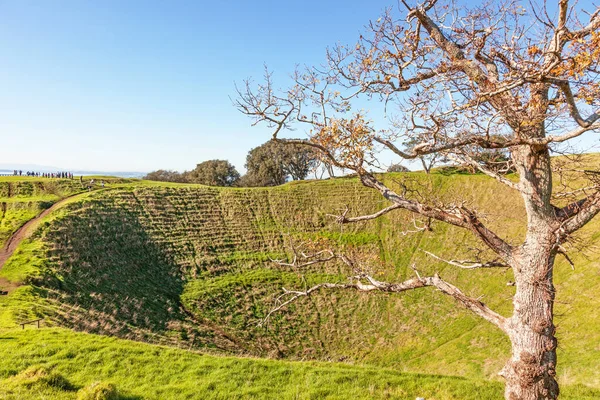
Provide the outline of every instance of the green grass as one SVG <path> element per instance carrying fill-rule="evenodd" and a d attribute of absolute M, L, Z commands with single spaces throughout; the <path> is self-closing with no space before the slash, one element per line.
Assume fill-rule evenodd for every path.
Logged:
<path fill-rule="evenodd" d="M 0 247 L 3 246 L 10 237 L 18 228 L 37 215 L 45 208 L 47 208 L 47 203 L 31 202 L 0 202 Z"/>
<path fill-rule="evenodd" d="M 401 373 L 391 369 L 336 363 L 306 362 L 290 362 L 247 358 L 219 357 L 176 349 L 56 329 L 43 328 L 39 330 L 34 329 L 3 331 L 0 336 L 0 397 L 8 399 L 33 399 L 50 398 L 75 399 L 78 392 L 96 382 L 110 383 L 115 386 L 123 398 L 140 399 L 292 399 L 413 399 L 419 396 L 432 400 L 475 400 L 496 399 L 502 396 L 502 384 L 498 382 L 466 379 L 457 377 Z M 583 400 L 597 398 L 600 392 L 579 386 L 563 387 L 562 398 Z"/>
<path fill-rule="evenodd" d="M 414 275 L 410 267 L 414 263 L 422 274 L 436 272 L 506 316 L 512 311 L 511 298 L 514 288 L 505 284 L 513 278 L 507 270 L 462 271 L 429 258 L 420 248 L 447 258 L 462 257 L 476 241 L 465 231 L 435 222 L 433 231 L 403 235 L 414 227 L 412 214 L 399 211 L 370 222 L 340 226 L 327 214 L 338 214 L 348 206 L 350 215 L 369 214 L 387 205 L 378 194 L 361 186 L 355 178 L 314 182 L 296 182 L 276 188 L 231 189 L 141 181 L 118 182 L 105 189 L 72 197 L 61 209 L 47 217 L 31 240 L 24 242 L 0 274 L 3 278 L 28 284 L 6 298 L 0 298 L 0 323 L 3 327 L 33 316 L 45 316 L 48 323 L 85 331 L 203 350 L 297 360 L 346 360 L 401 372 L 422 372 L 495 380 L 510 351 L 508 340 L 498 331 L 434 290 L 424 289 L 400 295 L 318 292 L 277 314 L 266 328 L 258 325 L 283 287 L 294 289 L 350 273 L 340 264 L 302 270 L 274 269 L 268 259 L 281 257 L 289 233 L 295 240 L 322 240 L 346 252 L 360 254 L 366 267 L 381 280 L 398 281 Z M 595 221 L 578 236 L 586 251 L 571 254 L 577 266 L 574 271 L 560 258 L 555 267 L 559 347 L 558 380 L 573 393 L 578 384 L 600 389 L 600 315 L 594 311 L 600 306 L 597 250 L 591 245 L 600 239 L 600 222 Z M 433 198 L 453 202 L 463 199 L 488 218 L 487 225 L 503 233 L 509 242 L 517 242 L 523 235 L 524 212 L 518 195 L 483 175 L 390 174 L 384 178 L 390 186 L 408 185 Z"/>
<path fill-rule="evenodd" d="M 13 203 L 34 202 L 38 202 L 53 203 L 60 199 L 60 196 L 52 194 L 41 194 L 33 196 L 27 195 L 20 197 L 0 197 L 0 203 L 6 203 L 10 204 Z"/>
<path fill-rule="evenodd" d="M 34 240 L 24 239 L 21 243 L 11 258 L 9 258 L 0 272 L 0 276 L 14 283 L 25 283 L 29 280 L 39 278 L 42 274 L 47 264 L 43 251 L 44 243 L 38 240 Z"/>
<path fill-rule="evenodd" d="M 86 184 L 82 185 L 78 179 L 54 179 L 34 177 L 2 176 L 0 180 L 0 246 L 4 245 L 8 238 L 22 225 L 56 202 L 67 197 L 87 192 Z M 85 183 L 90 179 L 105 180 L 107 190 L 111 187 L 146 184 L 136 180 L 111 177 L 85 177 Z M 95 185 L 95 191 L 101 190 L 99 185 Z"/>
<path fill-rule="evenodd" d="M 11 293 L 10 296 L 4 296 L 0 297 L 0 328 L 14 328 L 17 323 L 36 319 L 44 316 L 48 309 L 48 305 L 40 300 L 39 290 L 28 286 L 21 286 Z"/>

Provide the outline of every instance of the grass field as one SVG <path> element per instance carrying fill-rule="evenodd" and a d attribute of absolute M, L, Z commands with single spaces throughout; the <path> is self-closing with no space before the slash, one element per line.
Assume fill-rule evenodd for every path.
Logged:
<path fill-rule="evenodd" d="M 46 398 L 76 399 L 79 391 L 97 382 L 114 384 L 124 399 L 332 399 L 413 399 L 419 396 L 431 400 L 480 400 L 501 398 L 503 389 L 501 383 L 455 377 L 400 373 L 391 369 L 335 363 L 274 361 L 249 358 L 222 357 L 86 334 L 76 333 L 63 329 L 36 329 L 0 333 L 0 399 L 42 399 Z M 600 391 L 577 386 L 564 388 L 562 398 L 583 400 L 598 398 Z"/>
<path fill-rule="evenodd" d="M 219 354 L 307 360 L 345 361 L 358 365 L 288 363 L 247 359 L 239 363 L 265 369 L 267 378 L 277 380 L 279 368 L 299 370 L 281 383 L 284 398 L 413 398 L 420 394 L 410 390 L 410 381 L 421 387 L 427 399 L 474 398 L 499 398 L 502 388 L 496 377 L 509 352 L 509 343 L 498 330 L 461 309 L 439 293 L 426 289 L 398 295 L 319 292 L 276 315 L 267 326 L 259 325 L 283 287 L 296 288 L 324 281 L 341 281 L 346 272 L 341 265 L 295 270 L 275 268 L 268 259 L 285 257 L 285 245 L 291 237 L 296 241 L 316 240 L 347 252 L 360 254 L 378 278 L 393 281 L 411 276 L 413 262 L 422 274 L 437 272 L 503 314 L 511 312 L 511 271 L 502 270 L 462 271 L 429 258 L 420 248 L 447 258 L 462 256 L 475 241 L 467 232 L 434 223 L 432 232 L 402 233 L 414 228 L 412 215 L 400 211 L 367 223 L 339 226 L 327 214 L 339 214 L 347 205 L 352 215 L 371 213 L 386 205 L 377 194 L 361 186 L 354 178 L 313 182 L 296 182 L 275 188 L 231 189 L 130 180 L 111 182 L 106 189 L 76 195 L 42 221 L 32 237 L 24 242 L 0 272 L 0 278 L 23 285 L 9 296 L 0 297 L 0 326 L 11 339 L 0 339 L 1 344 L 27 339 L 63 343 L 68 347 L 110 339 L 120 349 L 140 348 L 141 353 L 180 351 L 46 328 L 37 333 L 12 331 L 18 321 L 44 316 L 47 325 Z M 596 243 L 600 238 L 600 223 L 596 220 L 576 238 L 582 251 L 572 251 L 575 271 L 561 258 L 555 267 L 559 348 L 558 377 L 567 398 L 593 398 L 600 387 L 600 315 L 594 311 L 599 307 L 600 271 Z M 487 218 L 488 225 L 501 232 L 510 243 L 522 238 L 524 215 L 520 199 L 508 189 L 481 175 L 387 174 L 386 181 L 390 186 L 407 185 L 447 202 L 457 201 L 468 192 L 467 201 Z M 78 373 L 67 357 L 53 360 L 54 353 L 11 369 L 1 362 L 12 391 L 27 390 L 13 381 L 36 373 L 22 371 L 31 365 L 50 363 L 46 375 L 56 372 L 78 389 L 97 381 L 108 381 L 101 372 Z M 242 385 L 226 373 L 238 371 L 229 364 L 222 372 L 207 379 L 219 392 L 251 397 L 252 391 L 270 397 L 266 381 L 237 372 L 252 382 L 247 392 L 227 388 L 230 381 Z M 137 390 L 124 376 L 113 383 L 129 397 L 168 398 L 176 394 L 155 392 L 150 386 Z M 23 193 L 17 205 L 50 193 L 46 189 L 23 187 L 11 181 L 10 194 Z M 193 375 L 183 376 L 180 390 L 194 398 L 211 398 L 210 392 L 186 382 L 197 380 Z M 347 383 L 335 384 L 339 370 L 356 375 Z M 211 359 L 214 370 L 222 359 L 183 352 L 185 357 Z M 317 374 L 332 377 L 325 381 L 313 380 Z M 80 192 L 63 190 L 60 198 Z M 414 372 L 426 372 L 440 376 L 417 376 Z M 373 388 L 366 383 L 373 373 Z M 165 374 L 173 379 L 178 375 L 170 371 Z M 323 397 L 314 391 L 323 386 Z M 465 378 L 443 378 L 455 374 Z M 77 396 L 72 389 L 65 396 Z"/>

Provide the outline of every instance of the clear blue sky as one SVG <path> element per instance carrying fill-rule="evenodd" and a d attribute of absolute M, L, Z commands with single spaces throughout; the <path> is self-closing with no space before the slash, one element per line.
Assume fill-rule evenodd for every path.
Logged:
<path fill-rule="evenodd" d="M 247 150 L 269 139 L 267 128 L 252 128 L 248 119 L 235 110 L 229 98 L 235 95 L 234 84 L 249 76 L 261 77 L 264 62 L 275 71 L 276 77 L 285 78 L 298 63 L 317 64 L 323 61 L 326 46 L 340 42 L 353 44 L 368 19 L 376 19 L 384 8 L 396 3 L 382 0 L 310 1 L 123 1 L 0 0 L 0 163 L 33 163 L 69 169 L 149 171 L 161 168 L 181 170 L 193 168 L 197 162 L 215 158 L 228 159 L 242 171 Z"/>

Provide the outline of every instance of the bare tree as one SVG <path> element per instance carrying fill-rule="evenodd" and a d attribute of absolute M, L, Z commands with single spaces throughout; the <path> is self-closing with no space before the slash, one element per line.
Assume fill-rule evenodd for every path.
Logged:
<path fill-rule="evenodd" d="M 333 167 L 327 158 L 322 158 L 324 159 L 319 158 L 313 170 L 314 175 L 316 179 L 323 179 L 326 173 L 330 179 L 335 177 L 335 172 Z"/>
<path fill-rule="evenodd" d="M 600 190 L 593 182 L 571 190 L 558 204 L 553 196 L 553 172 L 550 153 L 585 133 L 600 130 L 600 9 L 581 10 L 565 0 L 557 0 L 556 12 L 549 11 L 545 4 L 522 3 L 517 1 L 493 2 L 469 9 L 459 8 L 455 3 L 430 0 L 414 5 L 401 0 L 399 16 L 391 9 L 369 25 L 354 47 L 339 45 L 327 50 L 327 66 L 295 71 L 293 87 L 278 94 L 273 88 L 271 76 L 267 71 L 264 83 L 255 87 L 250 81 L 238 91 L 237 107 L 257 123 L 264 122 L 274 129 L 273 138 L 290 143 L 302 143 L 320 150 L 333 166 L 355 171 L 364 185 L 379 192 L 391 205 L 371 215 L 339 218 L 340 223 L 368 220 L 401 209 L 471 231 L 500 261 L 471 264 L 471 268 L 510 265 L 515 279 L 514 312 L 508 317 L 497 313 L 436 275 L 416 277 L 400 283 L 382 283 L 368 275 L 356 275 L 349 284 L 323 284 L 296 294 L 307 295 L 314 290 L 330 288 L 369 291 L 400 292 L 431 286 L 450 296 L 506 334 L 512 344 L 512 355 L 501 372 L 506 381 L 505 399 L 556 399 L 560 393 L 556 378 L 556 350 L 553 271 L 556 255 L 566 254 L 563 245 L 600 211 Z M 385 149 L 407 160 L 433 155 L 461 160 L 516 191 L 522 197 L 527 216 L 526 239 L 507 238 L 489 229 L 477 212 L 462 205 L 440 205 L 395 192 L 369 171 L 378 164 L 378 150 Z M 488 149 L 507 149 L 518 174 L 516 182 L 476 161 L 472 155 Z M 390 110 L 393 104 L 399 112 L 395 124 L 376 129 L 365 111 L 354 111 L 356 98 L 380 101 Z M 306 124 L 309 139 L 280 139 L 281 132 Z M 416 137 L 419 143 L 406 150 L 403 145 Z M 587 177 L 599 175 L 583 171 Z"/>

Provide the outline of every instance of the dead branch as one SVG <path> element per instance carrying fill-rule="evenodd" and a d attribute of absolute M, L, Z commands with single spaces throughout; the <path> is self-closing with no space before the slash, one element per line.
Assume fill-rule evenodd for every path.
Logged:
<path fill-rule="evenodd" d="M 458 302 L 479 316 L 495 325 L 502 330 L 505 331 L 506 318 L 497 313 L 492 310 L 479 300 L 467 296 L 455 286 L 445 281 L 437 274 L 432 276 L 422 277 L 418 276 L 399 283 L 389 283 L 377 280 L 369 275 L 361 274 L 349 278 L 349 283 L 321 283 L 303 291 L 283 289 L 284 293 L 277 298 L 275 307 L 271 309 L 261 324 L 267 323 L 271 316 L 295 301 L 300 298 L 309 296 L 313 293 L 322 289 L 349 289 L 361 292 L 369 292 L 376 291 L 390 293 L 399 293 L 411 290 L 428 287 L 435 287 L 441 292 L 453 298 Z"/>
<path fill-rule="evenodd" d="M 294 252 L 294 256 L 291 262 L 287 262 L 283 260 L 274 259 L 270 259 L 270 261 L 280 266 L 298 268 L 298 269 L 317 264 L 321 264 L 332 260 L 339 257 L 330 250 L 323 250 L 313 254 L 308 254 L 308 255 L 303 252 L 298 253 Z M 321 256 L 326 255 L 323 257 Z"/>
<path fill-rule="evenodd" d="M 456 259 L 448 260 L 444 259 L 430 252 L 425 250 L 421 250 L 429 256 L 433 258 L 448 264 L 464 269 L 492 268 L 511 268 L 508 264 L 495 260 L 487 262 L 483 262 L 479 260 L 454 260 Z"/>
<path fill-rule="evenodd" d="M 571 267 L 572 271 L 573 270 L 575 269 L 575 265 L 574 263 L 568 255 L 566 250 L 563 246 L 559 246 L 558 249 L 557 253 L 563 256 L 567 262 L 568 262 Z"/>
<path fill-rule="evenodd" d="M 349 212 L 348 206 L 342 214 L 338 215 L 327 214 L 327 216 L 334 217 L 337 223 L 341 224 L 357 222 L 370 220 L 375 219 L 392 211 L 401 208 L 399 205 L 394 204 L 387 207 L 373 214 L 353 217 L 347 217 L 347 213 Z"/>

